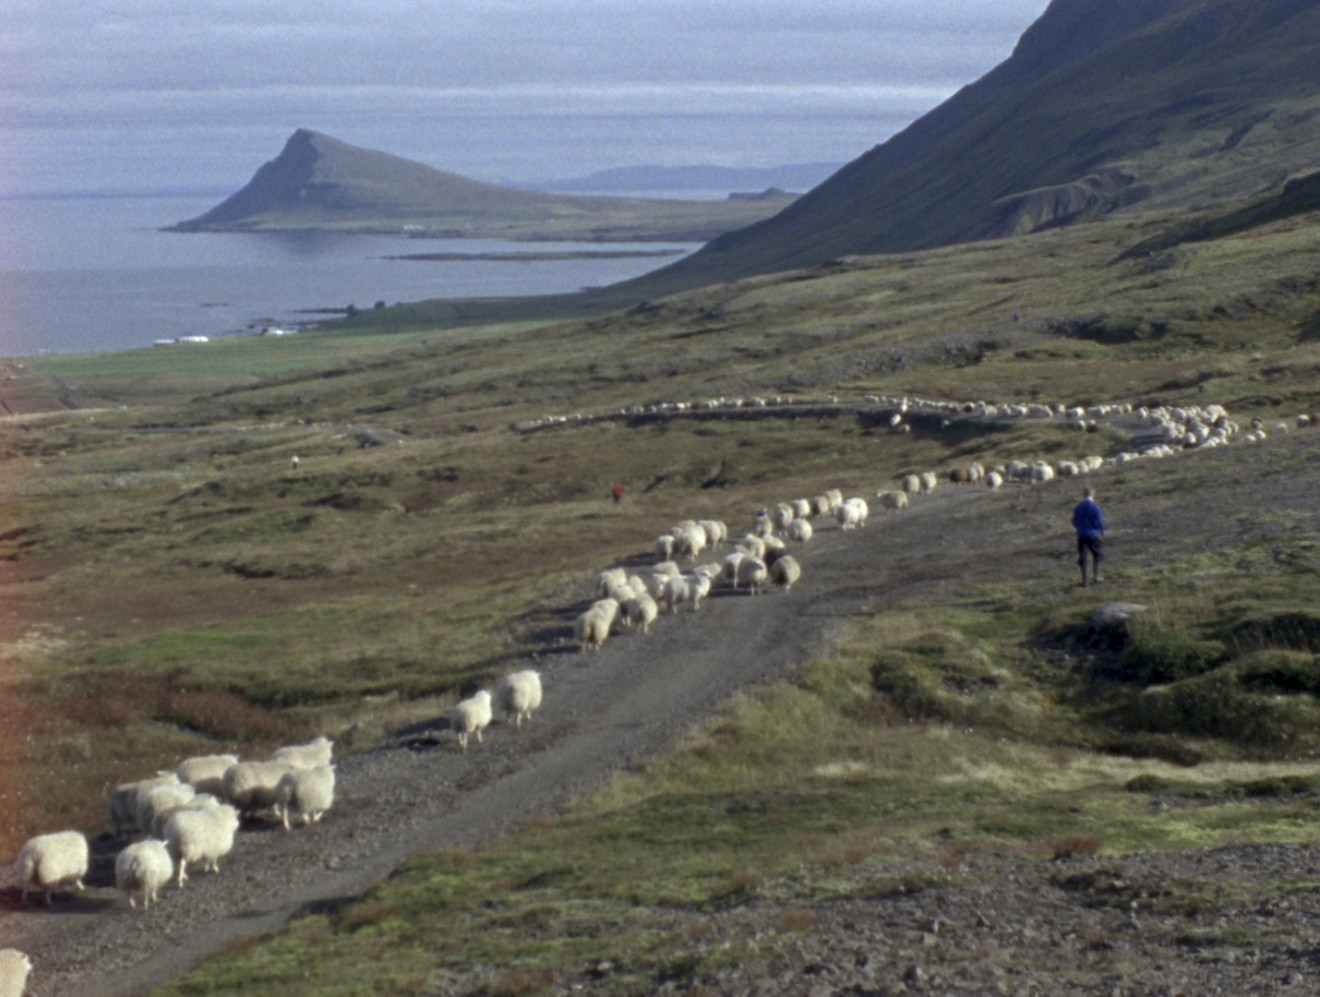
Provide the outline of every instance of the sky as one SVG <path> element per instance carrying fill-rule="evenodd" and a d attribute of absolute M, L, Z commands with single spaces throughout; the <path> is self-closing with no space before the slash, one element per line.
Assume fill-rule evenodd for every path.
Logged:
<path fill-rule="evenodd" d="M 0 5 L 0 195 L 237 190 L 300 126 L 481 180 L 535 181 L 580 176 L 605 168 L 644 164 L 758 166 L 853 160 L 1006 59 L 1023 31 L 1044 12 L 1049 0 L 468 0 L 453 4 L 422 0 L 4 0 Z"/>

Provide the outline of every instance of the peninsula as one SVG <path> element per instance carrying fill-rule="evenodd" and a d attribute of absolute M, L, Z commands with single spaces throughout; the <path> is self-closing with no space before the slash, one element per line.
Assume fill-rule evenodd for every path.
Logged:
<path fill-rule="evenodd" d="M 530 241 L 630 242 L 635 241 L 703 242 L 774 215 L 794 201 L 796 196 L 774 189 L 753 195 L 739 194 L 722 201 L 693 201 L 552 194 L 487 184 L 382 152 L 356 147 L 320 133 L 299 128 L 277 158 L 261 166 L 248 184 L 204 215 L 175 224 L 171 232 L 220 232 L 314 230 L 372 233 L 401 233 L 420 238 L 501 238 Z"/>

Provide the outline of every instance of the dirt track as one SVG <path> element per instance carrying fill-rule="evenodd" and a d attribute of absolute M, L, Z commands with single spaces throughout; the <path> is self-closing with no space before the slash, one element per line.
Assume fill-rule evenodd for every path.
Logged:
<path fill-rule="evenodd" d="M 849 533 L 824 523 L 801 555 L 805 576 L 789 595 L 720 594 L 709 599 L 699 612 L 661 617 L 650 636 L 616 637 L 597 654 L 582 655 L 555 647 L 528 663 L 543 670 L 547 701 L 530 728 L 491 727 L 483 743 L 462 756 L 446 734 L 430 744 L 413 739 L 340 761 L 337 805 L 321 824 L 294 832 L 245 830 L 219 876 L 195 876 L 184 891 L 169 889 L 150 912 L 131 911 L 111 885 L 112 855 L 102 846 L 84 898 L 58 900 L 53 909 L 19 909 L 16 889 L 5 889 L 0 938 L 33 956 L 30 994 L 102 997 L 145 993 L 240 939 L 266 932 L 304 911 L 325 909 L 360 894 L 420 849 L 489 839 L 604 783 L 612 774 L 664 749 L 676 736 L 705 719 L 739 689 L 784 677 L 828 643 L 840 620 L 865 609 L 877 609 L 924 594 L 948 596 L 967 582 L 1027 576 L 1073 581 L 1067 514 L 1079 488 L 1075 481 L 1011 487 L 996 495 L 979 486 L 943 487 L 902 514 L 873 512 L 869 527 Z M 1131 507 L 1113 545 L 1117 553 L 1164 535 L 1160 506 Z M 1204 511 L 1180 543 L 1208 543 L 1234 521 L 1231 509 L 1208 492 L 1200 499 Z M 1312 491 L 1277 470 L 1273 487 L 1276 502 L 1310 510 Z M 1177 458 L 1205 463 L 1203 487 L 1228 494 L 1235 482 L 1217 480 L 1212 454 Z M 757 983 L 761 992 L 812 992 L 790 968 L 785 981 Z M 1015 892 L 1007 888 L 981 908 L 1014 902 Z M 1117 586 L 1097 593 L 1097 602 L 1122 596 Z M 1288 443 L 1314 451 L 1320 436 Z M 743 979 L 729 982 L 729 992 L 749 992 Z M 1103 500 L 1110 473 L 1095 478 Z M 573 609 L 564 607 L 565 641 Z M 1156 464 L 1133 474 L 1161 474 Z M 1004 882 L 1027 884 L 1016 874 Z"/>

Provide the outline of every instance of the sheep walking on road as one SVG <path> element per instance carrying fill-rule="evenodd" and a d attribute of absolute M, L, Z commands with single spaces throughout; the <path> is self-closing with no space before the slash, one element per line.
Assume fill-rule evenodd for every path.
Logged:
<path fill-rule="evenodd" d="M 127 845 L 115 858 L 115 878 L 116 888 L 128 894 L 130 907 L 136 908 L 139 898 L 145 911 L 156 901 L 160 888 L 167 884 L 174 873 L 174 864 L 165 842 L 150 838 Z"/>
<path fill-rule="evenodd" d="M 335 774 L 333 766 L 326 764 L 311 768 L 296 768 L 285 774 L 276 787 L 275 811 L 286 831 L 291 830 L 291 818 L 304 825 L 318 822 L 334 803 Z"/>
<path fill-rule="evenodd" d="M 539 672 L 531 669 L 511 673 L 503 679 L 497 688 L 495 695 L 496 707 L 506 721 L 512 716 L 516 727 L 520 727 L 524 719 L 530 721 L 535 710 L 540 707 L 542 699 L 542 685 Z"/>
<path fill-rule="evenodd" d="M 475 735 L 477 742 L 482 744 L 482 733 L 492 720 L 492 696 L 488 690 L 480 690 L 472 696 L 459 702 L 448 714 L 449 727 L 456 732 L 461 750 L 466 752 L 469 737 Z"/>
<path fill-rule="evenodd" d="M 81 893 L 84 889 L 83 880 L 88 871 L 90 855 L 86 837 L 79 831 L 69 830 L 36 836 L 28 841 L 19 852 L 16 865 L 22 884 L 22 899 L 26 904 L 28 892 L 44 891 L 46 904 L 51 906 L 54 890 L 69 886 Z"/>
<path fill-rule="evenodd" d="M 0 997 L 22 997 L 32 966 L 30 958 L 24 953 L 16 949 L 7 948 L 0 950 Z"/>
<path fill-rule="evenodd" d="M 187 879 L 188 863 L 201 864 L 208 872 L 219 873 L 219 859 L 228 855 L 232 849 L 240 821 L 239 812 L 233 805 L 222 804 L 206 809 L 183 809 L 173 814 L 165 826 L 165 842 L 175 865 L 176 885 L 182 888 Z"/>

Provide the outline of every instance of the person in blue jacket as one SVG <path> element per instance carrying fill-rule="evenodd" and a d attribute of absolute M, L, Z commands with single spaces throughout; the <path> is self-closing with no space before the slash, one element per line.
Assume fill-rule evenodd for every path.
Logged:
<path fill-rule="evenodd" d="M 1100 508 L 1094 497 L 1094 488 L 1086 487 L 1082 501 L 1073 509 L 1072 522 L 1076 529 L 1077 539 L 1078 562 L 1081 572 L 1081 586 L 1087 585 L 1087 551 L 1091 553 L 1093 566 L 1092 581 L 1097 583 L 1102 581 L 1101 562 L 1103 558 L 1102 541 L 1106 528 Z"/>

